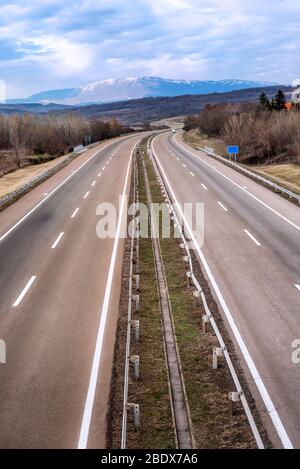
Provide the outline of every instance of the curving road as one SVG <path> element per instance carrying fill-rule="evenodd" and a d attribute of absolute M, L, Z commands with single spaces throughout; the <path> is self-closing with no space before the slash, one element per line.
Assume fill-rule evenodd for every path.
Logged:
<path fill-rule="evenodd" d="M 66 448 L 105 447 L 106 418 L 120 287 L 124 243 L 117 232 L 116 239 L 99 239 L 96 234 L 97 215 L 96 208 L 100 202 L 109 202 L 117 206 L 118 221 L 126 211 L 126 195 L 129 191 L 131 171 L 131 154 L 136 143 L 142 138 L 141 134 L 114 140 L 87 151 L 62 170 L 19 200 L 0 214 L 0 338 L 7 343 L 7 364 L 0 364 L 0 448 Z"/>

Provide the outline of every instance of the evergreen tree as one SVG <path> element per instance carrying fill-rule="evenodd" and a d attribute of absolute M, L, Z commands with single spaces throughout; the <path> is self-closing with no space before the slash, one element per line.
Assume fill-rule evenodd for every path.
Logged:
<path fill-rule="evenodd" d="M 286 110 L 286 99 L 284 93 L 281 91 L 283 90 L 278 90 L 277 94 L 275 96 L 272 101 L 272 105 L 271 106 L 273 110 L 278 111 Z"/>
<path fill-rule="evenodd" d="M 271 108 L 271 105 L 269 99 L 265 93 L 264 92 L 260 94 L 259 100 L 259 104 L 258 106 L 259 110 L 268 110 L 268 112 Z"/>

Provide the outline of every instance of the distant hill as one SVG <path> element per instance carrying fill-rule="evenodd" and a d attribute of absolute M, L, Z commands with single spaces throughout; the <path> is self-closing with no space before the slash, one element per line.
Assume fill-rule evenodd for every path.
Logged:
<path fill-rule="evenodd" d="M 272 87 L 266 87 L 234 91 L 226 93 L 217 93 L 202 95 L 189 95 L 173 97 L 168 97 L 146 98 L 134 100 L 130 100 L 113 103 L 91 105 L 79 107 L 73 107 L 73 109 L 80 113 L 89 117 L 96 117 L 102 119 L 110 119 L 114 117 L 118 119 L 123 123 L 127 125 L 138 125 L 142 123 L 156 121 L 165 118 L 199 113 L 203 109 L 206 104 L 222 103 L 253 102 L 257 101 L 260 94 L 264 91 L 271 99 L 279 89 L 277 85 Z M 293 90 L 289 87 L 279 87 L 285 92 L 288 98 Z M 64 112 L 63 109 L 57 112 Z"/>
<path fill-rule="evenodd" d="M 7 104 L 14 104 L 37 103 L 43 104 L 54 103 L 72 105 L 81 105 L 97 103 L 102 103 L 143 98 L 148 97 L 156 97 L 206 94 L 215 92 L 221 93 L 245 89 L 276 85 L 273 83 L 256 81 L 238 80 L 234 79 L 214 81 L 182 80 L 174 80 L 155 77 L 128 77 L 126 78 L 120 78 L 96 81 L 80 87 L 45 91 L 35 94 L 24 99 L 11 100 L 7 100 Z"/>
<path fill-rule="evenodd" d="M 123 123 L 127 125 L 137 125 L 166 118 L 199 113 L 207 103 L 235 103 L 248 101 L 251 102 L 257 101 L 260 94 L 263 90 L 270 98 L 278 91 L 278 86 L 262 87 L 252 89 L 239 90 L 226 93 L 217 93 L 197 95 L 188 95 L 172 97 L 166 97 L 146 98 L 108 103 L 83 106 L 69 106 L 54 104 L 45 105 L 39 104 L 12 104 L 0 105 L 0 112 L 5 114 L 30 112 L 40 114 L 48 113 L 53 114 L 61 114 L 67 112 L 77 112 L 85 116 L 108 120 L 114 117 L 118 119 Z M 289 97 L 293 89 L 289 87 L 279 86 L 285 93 Z"/>
<path fill-rule="evenodd" d="M 52 103 L 45 105 L 37 103 L 25 103 L 23 102 L 15 104 L 8 103 L 4 104 L 0 103 L 0 113 L 5 114 L 15 114 L 13 113 L 20 114 L 28 113 L 41 114 L 46 114 L 52 111 L 57 111 L 62 110 L 66 111 L 74 108 L 71 106 L 64 105 Z"/>

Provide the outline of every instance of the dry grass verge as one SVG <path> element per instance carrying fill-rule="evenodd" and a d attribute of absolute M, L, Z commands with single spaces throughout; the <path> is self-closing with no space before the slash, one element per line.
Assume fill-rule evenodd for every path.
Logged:
<path fill-rule="evenodd" d="M 255 172 L 258 172 L 264 176 L 282 186 L 295 193 L 300 194 L 300 166 L 293 164 L 280 164 L 276 165 L 258 166 Z"/>
<path fill-rule="evenodd" d="M 200 147 L 205 147 L 205 146 L 213 148 L 216 154 L 218 154 L 222 156 L 226 156 L 226 144 L 219 138 L 210 138 L 200 133 L 198 129 L 193 129 L 183 134 L 183 139 L 187 144 L 196 149 Z"/>
<path fill-rule="evenodd" d="M 247 165 L 243 162 L 243 166 L 250 170 L 263 176 L 275 183 L 297 194 L 300 194 L 300 166 L 295 164 L 289 164 L 287 163 L 283 164 L 255 165 Z M 220 138 L 209 138 L 206 136 L 201 134 L 198 129 L 193 129 L 184 133 L 183 138 L 184 142 L 196 149 L 207 146 L 213 148 L 216 154 L 226 157 L 226 143 Z"/>

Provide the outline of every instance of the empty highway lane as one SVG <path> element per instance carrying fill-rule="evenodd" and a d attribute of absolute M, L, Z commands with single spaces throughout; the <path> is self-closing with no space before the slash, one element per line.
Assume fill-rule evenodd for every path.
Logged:
<path fill-rule="evenodd" d="M 256 398 L 261 415 L 269 430 L 275 446 L 300 447 L 300 365 L 292 362 L 293 341 L 300 338 L 300 208 L 205 154 L 186 145 L 182 140 L 181 134 L 164 133 L 154 138 L 152 147 L 170 191 L 181 207 L 186 202 L 200 202 L 204 204 L 205 218 L 204 245 L 198 252 L 225 320 L 230 331 L 253 394 Z"/>
<path fill-rule="evenodd" d="M 126 195 L 130 191 L 131 157 L 135 145 L 141 138 L 140 134 L 107 142 L 85 152 L 70 164 L 0 214 L 0 338 L 5 341 L 7 349 L 7 363 L 0 366 L 0 448 L 68 448 L 103 447 L 105 443 L 106 409 L 109 390 L 120 287 L 124 243 L 119 237 L 121 215 L 126 213 Z M 102 202 L 112 202 L 117 208 L 117 235 L 115 239 L 99 239 L 96 234 L 97 215 L 96 208 Z"/>

